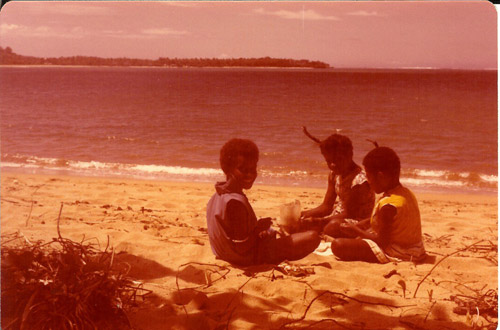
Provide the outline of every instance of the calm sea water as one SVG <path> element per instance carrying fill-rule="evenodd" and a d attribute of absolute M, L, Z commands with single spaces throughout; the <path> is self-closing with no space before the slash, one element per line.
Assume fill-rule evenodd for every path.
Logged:
<path fill-rule="evenodd" d="M 139 68 L 2 67 L 0 72 L 1 169 L 40 173 L 60 173 L 94 176 L 117 176 L 164 180 L 215 181 L 224 178 L 218 166 L 219 151 L 224 142 L 233 137 L 249 138 L 256 142 L 261 152 L 258 183 L 318 187 L 326 186 L 327 168 L 317 146 L 302 133 L 301 126 L 306 126 L 313 135 L 323 139 L 336 131 L 352 138 L 357 163 L 374 146 L 365 139 L 377 140 L 379 144 L 392 147 L 400 155 L 403 167 L 402 182 L 416 190 L 478 192 L 497 193 L 497 140 L 497 71 L 372 70 L 193 69 Z"/>

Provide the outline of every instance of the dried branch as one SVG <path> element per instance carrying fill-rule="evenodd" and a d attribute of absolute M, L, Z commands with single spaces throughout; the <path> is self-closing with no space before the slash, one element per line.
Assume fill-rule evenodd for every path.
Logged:
<path fill-rule="evenodd" d="M 342 293 L 330 291 L 324 291 L 310 301 L 303 314 L 300 318 L 286 322 L 280 326 L 280 329 L 284 328 L 290 325 L 301 321 L 304 320 L 309 310 L 314 302 L 321 297 L 328 294 L 333 295 L 337 295 L 357 302 L 362 304 L 375 305 L 390 307 L 394 308 L 413 307 L 417 305 L 404 305 L 400 306 L 396 305 L 382 303 L 378 303 L 363 301 L 349 296 Z"/>
<path fill-rule="evenodd" d="M 60 219 L 62 211 L 63 206 L 63 202 L 61 202 L 61 205 L 59 213 L 57 220 L 57 231 L 59 239 L 63 239 L 62 238 L 60 231 Z"/>
<path fill-rule="evenodd" d="M 423 328 L 415 324 L 408 321 L 405 321 L 400 319 L 399 322 L 409 327 L 410 327 L 410 329 L 422 330 L 426 330 L 426 328 Z"/>
<path fill-rule="evenodd" d="M 245 281 L 237 290 L 237 291 L 233 296 L 222 313 L 222 315 L 226 315 L 227 313 L 227 311 L 234 300 L 241 292 L 242 294 L 241 290 L 249 281 L 255 278 L 255 274 L 254 274 Z M 226 329 L 229 329 L 229 324 L 233 314 L 238 306 L 237 304 L 231 311 L 226 322 Z"/>
<path fill-rule="evenodd" d="M 219 265 L 210 263 L 190 262 L 189 262 L 179 266 L 176 275 L 176 285 L 179 291 L 180 289 L 178 279 L 179 271 L 181 267 L 185 267 L 189 265 L 197 265 L 215 267 L 219 268 L 219 270 L 215 270 L 211 271 L 220 275 L 220 277 L 214 280 L 211 280 L 209 284 L 207 280 L 207 283 L 204 285 L 197 286 L 186 288 L 183 289 L 196 289 L 202 287 L 208 288 L 210 286 L 215 282 L 221 280 L 221 279 L 225 279 L 231 270 L 231 269 L 226 266 Z M 225 273 L 221 274 L 219 271 L 225 271 L 227 271 Z"/>
<path fill-rule="evenodd" d="M 438 301 L 434 301 L 430 308 L 429 309 L 428 313 L 427 313 L 425 318 L 424 319 L 424 323 L 427 321 L 428 317 L 430 314 L 433 308 L 437 302 Z"/>
<path fill-rule="evenodd" d="M 452 310 L 457 314 L 462 314 L 464 315 L 468 313 L 471 314 L 476 310 L 478 314 L 482 314 L 483 316 L 488 315 L 494 317 L 498 317 L 498 293 L 496 289 L 489 289 L 486 293 L 482 294 L 478 293 L 475 297 L 463 295 L 459 294 L 451 296 L 450 299 L 455 302 L 458 306 Z"/>
<path fill-rule="evenodd" d="M 42 187 L 44 185 L 40 185 L 39 187 L 38 185 L 32 194 L 31 197 L 31 204 L 30 211 L 25 224 L 26 228 L 28 226 L 30 218 L 32 213 L 34 202 L 33 196 L 34 196 L 38 189 Z"/>
<path fill-rule="evenodd" d="M 5 198 L 0 198 L 1 201 L 4 201 L 9 202 L 15 204 L 21 204 L 17 201 L 9 200 Z"/>
<path fill-rule="evenodd" d="M 315 322 L 314 322 L 303 329 L 313 328 L 319 324 L 327 322 L 331 322 L 337 325 L 342 328 L 352 330 L 357 330 L 360 328 L 352 328 L 342 324 L 334 319 L 329 318 L 327 319 L 323 319 L 319 321 Z M 363 329 L 365 329 L 364 326 Z"/>
<path fill-rule="evenodd" d="M 458 250 L 445 256 L 434 265 L 431 269 L 418 284 L 414 293 L 413 298 L 415 298 L 417 293 L 420 286 L 425 280 L 440 263 L 449 257 L 459 253 L 465 251 L 474 246 L 478 244 L 483 242 L 485 240 L 481 240 L 464 248 Z"/>
<path fill-rule="evenodd" d="M 16 329 L 84 329 L 109 328 L 116 328 L 121 325 L 131 327 L 124 309 L 136 305 L 138 296 L 143 298 L 153 291 L 142 288 L 142 284 L 133 281 L 117 270 L 111 268 L 112 262 L 108 261 L 109 257 L 103 258 L 103 254 L 111 253 L 97 251 L 92 244 L 82 244 L 62 237 L 58 231 L 59 237 L 50 242 L 21 242 L 21 246 L 8 247 L 2 246 L 2 273 L 1 301 L 10 301 L 4 314 L 10 316 L 8 327 Z"/>

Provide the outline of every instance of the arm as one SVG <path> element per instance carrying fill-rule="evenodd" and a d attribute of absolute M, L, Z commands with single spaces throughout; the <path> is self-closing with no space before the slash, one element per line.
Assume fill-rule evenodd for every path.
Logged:
<path fill-rule="evenodd" d="M 352 187 L 350 195 L 345 204 L 346 214 L 347 212 L 347 217 L 355 219 L 362 219 L 370 216 L 372 209 L 373 211 L 375 197 L 374 193 L 368 183 L 369 182 L 364 181 L 363 183 L 357 184 Z"/>
<path fill-rule="evenodd" d="M 258 220 L 256 226 L 252 229 L 248 227 L 247 210 L 243 204 L 232 199 L 227 205 L 226 216 L 226 223 L 227 227 L 225 228 L 226 232 L 231 239 L 240 241 L 245 240 L 250 237 L 256 237 L 258 236 L 262 238 L 269 235 L 267 231 L 270 227 L 272 223 L 271 218 L 263 218 Z"/>
<path fill-rule="evenodd" d="M 370 218 L 365 218 L 367 219 L 360 220 L 356 225 L 358 228 L 366 230 L 367 229 L 370 227 Z"/>
<path fill-rule="evenodd" d="M 241 202 L 234 200 L 230 200 L 227 205 L 225 219 L 224 228 L 227 234 L 231 239 L 236 240 L 245 240 L 250 234 L 250 230 L 248 227 L 248 216 L 246 208 Z"/>
<path fill-rule="evenodd" d="M 365 238 L 370 239 L 374 241 L 383 249 L 388 245 L 390 237 L 390 231 L 392 223 L 396 214 L 397 210 L 394 206 L 387 204 L 382 207 L 379 211 L 377 215 L 377 219 L 380 223 L 380 229 L 378 233 L 370 231 L 362 230 L 359 225 L 342 224 L 341 226 L 348 227 L 352 228 L 361 238 Z"/>
<path fill-rule="evenodd" d="M 306 210 L 301 212 L 301 218 L 318 217 L 324 217 L 329 215 L 332 213 L 334 204 L 337 197 L 337 194 L 336 194 L 333 174 L 330 174 L 328 181 L 328 187 L 323 201 L 321 205 L 315 208 L 310 210 Z"/>

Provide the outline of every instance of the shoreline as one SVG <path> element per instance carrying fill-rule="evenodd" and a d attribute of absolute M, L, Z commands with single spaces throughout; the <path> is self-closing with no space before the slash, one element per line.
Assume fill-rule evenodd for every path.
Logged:
<path fill-rule="evenodd" d="M 60 174 L 34 174 L 10 171 L 6 172 L 2 171 L 0 177 L 3 183 L 4 178 L 19 178 L 25 180 L 32 180 L 49 182 L 54 181 L 74 181 L 78 184 L 92 182 L 107 182 L 116 185 L 172 186 L 194 188 L 200 188 L 210 193 L 206 201 L 207 203 L 210 196 L 215 192 L 214 188 L 215 182 L 199 181 L 190 181 L 162 180 L 135 178 L 119 177 L 91 176 Z M 449 202 L 460 203 L 466 200 L 470 203 L 477 203 L 496 204 L 498 208 L 498 195 L 487 193 L 447 192 L 425 192 L 412 190 L 417 198 L 419 205 L 424 201 L 433 200 L 443 202 Z M 318 201 L 314 207 L 320 204 L 326 192 L 326 188 L 294 186 L 266 184 L 254 184 L 250 190 L 244 190 L 244 193 L 249 197 L 257 194 L 257 192 L 271 190 L 283 194 L 287 196 L 282 203 L 286 203 L 304 197 L 305 192 L 314 194 Z"/>
<path fill-rule="evenodd" d="M 171 69 L 192 69 L 196 68 L 201 69 L 262 69 L 279 69 L 302 70 L 300 69 L 309 70 L 333 70 L 333 68 L 325 68 L 303 67 L 263 67 L 257 66 L 253 67 L 245 66 L 181 66 L 183 67 L 175 66 L 123 66 L 115 65 L 117 66 L 95 65 L 59 65 L 49 64 L 45 65 L 39 64 L 35 64 L 31 65 L 27 64 L 16 64 L 12 65 L 0 64 L 0 68 L 17 67 L 27 68 L 31 67 L 40 68 L 61 68 L 65 67 L 74 68 L 136 68 L 148 68 Z"/>
<path fill-rule="evenodd" d="M 422 233 L 429 260 L 421 264 L 408 262 L 381 264 L 358 262 L 342 262 L 329 255 L 312 254 L 300 260 L 279 265 L 308 272 L 288 273 L 272 267 L 243 269 L 214 258 L 208 239 L 205 214 L 207 202 L 214 192 L 213 183 L 151 181 L 133 179 L 86 177 L 1 172 L 1 236 L 16 233 L 29 242 L 42 241 L 48 242 L 60 232 L 62 237 L 76 241 L 94 242 L 103 251 L 108 243 L 115 256 L 115 263 L 129 269 L 127 276 L 154 293 L 126 312 L 132 326 L 136 330 L 161 330 L 167 324 L 176 329 L 198 328 L 213 329 L 228 326 L 239 329 L 278 328 L 291 320 L 296 320 L 296 325 L 306 327 L 332 317 L 339 323 L 347 326 L 363 322 L 368 328 L 407 329 L 401 320 L 426 329 L 462 329 L 470 326 L 470 317 L 453 312 L 457 304 L 449 296 L 483 294 L 489 290 L 498 290 L 498 196 L 442 194 L 416 194 L 422 218 Z M 276 229 L 281 205 L 298 198 L 304 210 L 321 204 L 325 190 L 297 187 L 255 185 L 246 194 L 258 218 L 270 216 Z M 482 241 L 481 249 L 455 252 Z M 482 314 L 474 319 L 477 324 L 489 324 Z M 316 299 L 327 291 L 332 293 L 331 297 Z M 338 302 L 338 294 L 343 295 L 342 302 Z M 400 307 L 387 309 L 387 304 Z"/>
<path fill-rule="evenodd" d="M 62 68 L 66 67 L 71 68 L 146 68 L 173 69 L 242 69 L 257 69 L 263 70 L 270 69 L 277 70 L 281 69 L 286 70 L 312 70 L 316 71 L 355 72 L 399 71 L 401 72 L 414 71 L 437 72 L 437 71 L 454 72 L 497 72 L 498 68 L 467 69 L 469 68 L 442 68 L 420 67 L 383 68 L 345 67 L 316 68 L 312 67 L 257 67 L 235 66 L 224 66 L 220 67 L 214 66 L 201 66 L 203 67 L 191 66 L 182 67 L 174 66 L 121 66 L 87 65 L 57 65 L 49 64 L 45 65 L 35 64 L 31 65 L 21 64 L 0 64 L 0 68 L 28 68 L 32 67 L 37 68 Z"/>
<path fill-rule="evenodd" d="M 132 177 L 125 174 L 108 175 L 104 174 L 103 175 L 71 173 L 71 171 L 59 170 L 50 170 L 32 169 L 26 168 L 22 170 L 18 168 L 2 168 L 0 165 L 0 173 L 25 175 L 56 176 L 83 178 L 107 179 L 146 182 L 171 183 L 185 183 L 214 185 L 216 181 L 221 181 L 224 177 L 214 177 L 213 181 L 202 179 L 197 180 L 192 178 L 196 176 L 186 177 L 178 176 L 178 180 L 173 177 L 169 178 L 145 177 Z M 498 191 L 487 191 L 460 189 L 449 187 L 443 187 L 439 188 L 433 187 L 415 187 L 404 183 L 404 179 L 402 179 L 404 185 L 409 188 L 417 195 L 434 195 L 457 196 L 464 196 L 493 197 L 498 198 L 499 194 Z M 272 187 L 282 187 L 294 189 L 311 189 L 326 192 L 326 182 L 318 184 L 303 185 L 284 182 L 268 183 L 259 183 L 259 177 L 253 186 Z"/>

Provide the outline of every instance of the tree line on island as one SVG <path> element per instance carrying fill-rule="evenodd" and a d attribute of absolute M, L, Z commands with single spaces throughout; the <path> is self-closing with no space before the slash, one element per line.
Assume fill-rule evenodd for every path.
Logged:
<path fill-rule="evenodd" d="M 317 61 L 286 59 L 266 57 L 258 58 L 226 58 L 222 59 L 212 58 L 167 58 L 161 57 L 155 60 L 128 58 L 105 58 L 88 56 L 52 57 L 47 58 L 43 57 L 24 56 L 14 53 L 10 47 L 0 47 L 0 65 L 69 65 L 92 66 L 134 66 L 157 67 L 269 67 L 292 68 L 308 68 L 323 69 L 330 68 L 329 64 L 323 62 Z"/>

